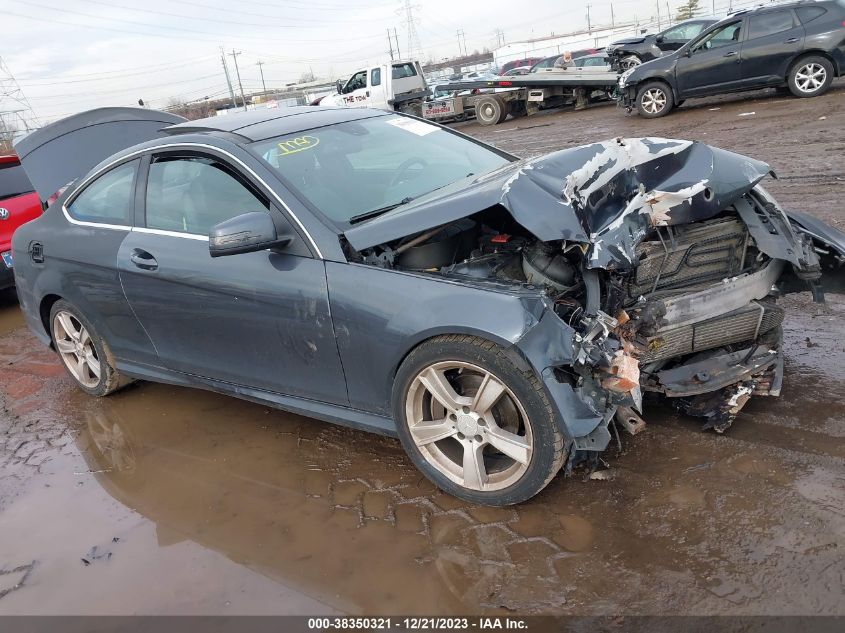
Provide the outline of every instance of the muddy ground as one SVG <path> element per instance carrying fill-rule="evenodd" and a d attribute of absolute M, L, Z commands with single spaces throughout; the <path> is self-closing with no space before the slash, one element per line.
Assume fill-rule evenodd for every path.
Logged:
<path fill-rule="evenodd" d="M 4 294 L 0 306 L 0 613 L 90 613 L 127 614 L 346 613 L 771 614 L 845 614 L 845 296 L 818 307 L 802 295 L 787 299 L 785 387 L 781 399 L 753 399 L 726 435 L 699 431 L 698 423 L 662 406 L 647 408 L 648 429 L 609 454 L 611 480 L 556 479 L 531 502 L 507 509 L 477 508 L 436 491 L 415 471 L 397 442 L 205 392 L 141 382 L 107 399 L 95 400 L 76 390 L 52 353 L 40 347 L 23 326 L 13 294 Z M 582 113 L 559 112 L 488 128 L 466 123 L 460 129 L 518 154 L 531 155 L 601 138 L 642 135 L 695 138 L 769 161 L 782 178 L 769 187 L 787 206 L 807 210 L 845 229 L 845 91 L 842 85 L 822 98 L 805 100 L 757 95 L 693 102 L 665 119 L 647 121 L 602 104 Z"/>

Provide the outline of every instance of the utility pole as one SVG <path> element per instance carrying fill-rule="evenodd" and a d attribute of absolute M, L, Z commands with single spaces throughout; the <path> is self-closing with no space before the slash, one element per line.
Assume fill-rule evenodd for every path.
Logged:
<path fill-rule="evenodd" d="M 233 49 L 230 54 L 233 58 L 241 96 L 243 108 L 245 112 L 247 110 L 246 105 L 244 92 L 238 66 L 237 60 L 237 56 L 241 54 L 241 52 L 237 52 Z"/>
<path fill-rule="evenodd" d="M 459 50 L 459 55 L 462 56 L 466 56 L 465 43 L 464 41 L 464 47 L 462 50 L 461 43 L 461 39 L 463 32 L 460 28 L 458 31 L 457 29 L 457 38 Z"/>
<path fill-rule="evenodd" d="M 672 22 L 671 11 L 670 9 L 668 0 L 667 0 L 666 4 L 668 25 L 670 27 L 672 26 Z"/>
<path fill-rule="evenodd" d="M 396 44 L 397 58 L 401 60 L 401 55 L 398 37 L 397 29 L 394 27 L 393 31 L 394 33 L 394 39 Z"/>
<path fill-rule="evenodd" d="M 262 83 L 263 91 L 266 95 L 267 91 L 263 73 L 263 68 L 264 62 L 259 60 L 256 64 L 259 68 Z"/>
<path fill-rule="evenodd" d="M 662 30 L 661 19 L 660 11 L 659 0 L 656 1 L 657 12 L 658 30 Z"/>
<path fill-rule="evenodd" d="M 392 61 L 394 60 L 393 45 L 391 38 L 390 28 L 388 26 L 387 31 L 389 46 L 389 52 L 391 60 Z"/>
<path fill-rule="evenodd" d="M 221 59 L 226 79 L 229 92 L 233 107 L 237 107 L 235 96 L 228 69 L 223 48 L 224 47 L 220 47 L 221 55 Z"/>
<path fill-rule="evenodd" d="M 591 32 L 591 18 L 590 13 L 591 5 L 588 3 L 586 6 L 586 12 L 587 10 L 586 16 L 588 29 L 588 33 Z"/>
<path fill-rule="evenodd" d="M 612 30 L 615 29 L 615 18 L 613 5 L 611 2 L 610 6 L 611 16 L 611 22 Z"/>

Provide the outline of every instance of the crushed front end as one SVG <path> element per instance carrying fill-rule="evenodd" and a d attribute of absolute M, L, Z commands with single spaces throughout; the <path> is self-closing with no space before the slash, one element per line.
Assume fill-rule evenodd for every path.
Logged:
<path fill-rule="evenodd" d="M 806 216 L 792 219 L 758 183 L 772 172 L 765 163 L 696 142 L 647 138 L 614 140 L 570 149 L 515 164 L 511 169 L 475 180 L 457 197 L 427 199 L 395 221 L 390 217 L 372 230 L 374 235 L 401 235 L 397 220 L 414 223 L 414 232 L 376 245 L 373 236 L 352 236 L 363 248 L 351 255 L 374 265 L 414 269 L 459 280 L 491 279 L 541 289 L 552 321 L 545 316 L 515 345 L 540 372 L 561 414 L 574 451 L 600 453 L 620 429 L 635 434 L 644 428 L 643 397 L 649 394 L 664 396 L 685 413 L 703 418 L 703 428 L 725 431 L 752 395 L 779 395 L 783 375 L 782 328 L 784 313 L 777 300 L 783 293 L 809 290 L 816 301 L 824 301 L 824 280 L 841 283 L 845 254 L 845 234 Z M 429 217 L 440 218 L 433 226 L 419 223 Z"/>

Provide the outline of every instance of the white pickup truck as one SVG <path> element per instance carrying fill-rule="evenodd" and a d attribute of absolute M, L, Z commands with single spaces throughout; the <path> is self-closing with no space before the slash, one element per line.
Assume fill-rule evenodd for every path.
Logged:
<path fill-rule="evenodd" d="M 419 61 L 393 61 L 389 63 L 358 70 L 344 84 L 340 79 L 337 83 L 337 93 L 323 97 L 318 103 L 322 106 L 365 107 L 401 111 L 420 115 L 422 111 L 422 102 L 432 93 L 428 88 Z"/>

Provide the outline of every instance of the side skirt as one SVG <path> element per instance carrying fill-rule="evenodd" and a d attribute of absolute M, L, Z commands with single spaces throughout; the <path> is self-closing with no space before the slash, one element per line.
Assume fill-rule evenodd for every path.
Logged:
<path fill-rule="evenodd" d="M 235 397 L 293 413 L 310 417 L 348 427 L 391 437 L 398 438 L 394 419 L 351 408 L 262 390 L 226 382 L 121 360 L 116 361 L 118 371 L 132 378 L 201 389 Z"/>

